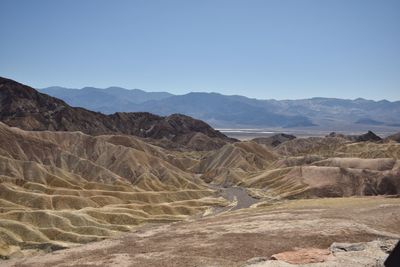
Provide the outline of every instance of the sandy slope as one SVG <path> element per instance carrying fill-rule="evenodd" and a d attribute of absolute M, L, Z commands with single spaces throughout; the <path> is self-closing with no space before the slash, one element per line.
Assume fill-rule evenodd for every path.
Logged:
<path fill-rule="evenodd" d="M 289 201 L 264 208 L 252 208 L 197 220 L 145 227 L 115 239 L 98 242 L 67 250 L 54 252 L 43 257 L 36 257 L 7 261 L 3 266 L 109 266 L 113 265 L 124 266 L 242 266 L 255 257 L 267 258 L 277 253 L 295 250 L 299 248 L 327 250 L 333 242 L 364 242 L 380 239 L 395 239 L 400 237 L 400 199 L 375 197 L 373 198 L 351 198 Z M 332 255 L 324 265 L 336 263 L 337 267 L 343 262 L 348 266 L 363 266 L 365 262 L 373 264 L 388 255 L 376 248 L 373 254 L 357 253 L 345 259 L 343 255 Z M 275 261 L 273 265 L 264 266 L 288 266 Z"/>
<path fill-rule="evenodd" d="M 333 197 L 347 197 L 341 203 L 349 203 L 350 212 L 344 219 L 344 224 L 354 219 L 352 214 L 359 211 L 352 207 L 354 199 L 345 200 L 352 196 L 397 195 L 400 191 L 400 145 L 396 143 L 354 143 L 337 138 L 293 140 L 281 144 L 274 149 L 251 142 L 228 144 L 219 149 L 208 151 L 184 151 L 168 150 L 145 142 L 133 136 L 117 135 L 91 136 L 78 132 L 25 131 L 0 124 L 0 256 L 5 257 L 18 257 L 33 250 L 52 251 L 113 237 L 151 223 L 166 223 L 196 219 L 206 215 L 206 219 L 187 224 L 191 232 L 182 236 L 189 237 L 193 234 L 201 239 L 191 240 L 201 248 L 214 242 L 223 249 L 219 256 L 227 252 L 231 243 L 244 243 L 238 247 L 244 255 L 222 260 L 223 265 L 243 262 L 255 246 L 245 240 L 258 237 L 259 231 L 249 236 L 246 228 L 247 222 L 243 225 L 238 224 L 233 232 L 245 237 L 236 239 L 217 239 L 247 215 L 252 224 L 261 226 L 277 214 L 270 206 L 282 200 Z M 342 237 L 352 233 L 347 241 L 366 241 L 381 236 L 393 236 L 398 233 L 397 229 L 386 235 L 397 219 L 386 215 L 397 212 L 397 199 L 365 198 L 355 203 L 364 209 L 364 203 L 372 204 L 362 211 L 382 214 L 380 223 L 362 213 L 356 216 L 364 216 L 373 229 L 361 228 L 367 232 L 353 235 L 353 230 L 339 230 L 332 235 Z M 278 228 L 299 215 L 302 221 L 316 212 L 315 222 L 332 215 L 329 209 L 312 208 L 313 213 L 308 215 L 307 210 L 282 212 L 276 219 L 276 232 L 270 232 L 264 237 L 272 240 L 283 237 L 291 239 L 294 235 Z M 188 244 L 176 252 L 189 262 L 197 262 L 197 256 L 184 248 L 190 248 L 189 241 L 183 238 L 174 241 Z M 171 229 L 171 234 L 165 233 L 160 238 L 170 242 L 186 227 L 184 222 L 182 230 L 176 229 L 182 224 L 163 226 Z M 290 247 L 280 246 L 276 239 L 262 250 L 267 255 Z M 204 222 L 221 224 L 208 234 L 197 234 L 196 229 L 205 228 Z M 309 221 L 296 234 L 306 234 L 315 221 Z M 333 227 L 337 221 L 333 220 L 321 225 L 321 229 Z M 299 239 L 299 246 L 307 245 L 321 247 L 318 242 L 303 243 Z M 247 208 L 251 205 L 259 208 L 230 213 L 239 208 Z M 149 252 L 159 253 L 161 247 L 152 248 L 149 242 Z M 329 238 L 320 244 L 327 246 L 336 238 Z M 342 210 L 337 211 L 335 201 L 333 211 L 342 214 Z M 215 255 L 210 257 L 210 262 L 217 260 Z M 316 200 L 307 203 L 320 203 Z"/>
<path fill-rule="evenodd" d="M 225 205 L 225 201 L 217 196 L 200 180 L 196 182 L 193 174 L 184 171 L 168 162 L 162 149 L 137 141 L 137 148 L 107 143 L 106 138 L 89 136 L 81 133 L 61 132 L 27 132 L 0 124 L 0 211 L 0 240 L 2 247 L 1 252 L 4 256 L 13 252 L 15 248 L 47 247 L 53 249 L 72 246 L 78 243 L 86 243 L 112 236 L 121 231 L 129 231 L 133 226 L 149 222 L 168 222 L 180 220 L 206 210 L 213 205 Z"/>

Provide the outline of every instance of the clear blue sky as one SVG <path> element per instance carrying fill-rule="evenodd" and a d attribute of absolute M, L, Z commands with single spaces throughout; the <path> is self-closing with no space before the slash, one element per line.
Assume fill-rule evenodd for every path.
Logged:
<path fill-rule="evenodd" d="M 42 1 L 0 0 L 0 75 L 11 78 L 38 88 L 56 85 L 75 88 L 87 86 L 106 87 L 114 85 L 129 88 L 139 88 L 150 91 L 167 91 L 178 94 L 194 91 L 212 91 L 228 94 L 238 94 L 260 98 L 293 99 L 317 96 L 400 100 L 400 1 L 396 0 L 218 0 L 129 0 L 88 0 Z"/>

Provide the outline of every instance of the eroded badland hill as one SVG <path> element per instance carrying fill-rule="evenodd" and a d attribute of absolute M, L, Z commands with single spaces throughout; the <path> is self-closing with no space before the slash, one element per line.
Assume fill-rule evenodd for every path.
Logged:
<path fill-rule="evenodd" d="M 3 259 L 0 264 L 6 266 L 294 266 L 290 264 L 305 266 L 380 266 L 400 236 L 400 145 L 394 137 L 382 140 L 372 138 L 370 134 L 357 138 L 333 134 L 326 137 L 298 138 L 283 138 L 279 136 L 272 140 L 239 141 L 228 138 L 203 122 L 181 115 L 161 117 L 147 113 L 131 113 L 108 115 L 71 107 L 62 101 L 37 92 L 32 88 L 1 78 L 0 91 L 1 110 L 0 137 L 0 254 Z"/>

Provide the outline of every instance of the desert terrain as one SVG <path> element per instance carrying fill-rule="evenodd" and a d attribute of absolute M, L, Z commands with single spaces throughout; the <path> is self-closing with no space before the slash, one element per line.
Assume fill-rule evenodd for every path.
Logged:
<path fill-rule="evenodd" d="M 242 141 L 227 137 L 203 122 L 180 115 L 161 117 L 145 113 L 126 113 L 107 115 L 69 106 L 62 101 L 37 92 L 33 88 L 2 78 L 0 86 L 1 113 L 0 132 L 0 266 L 294 266 L 380 266 L 400 237 L 400 145 L 397 134 L 383 139 L 371 132 L 361 135 L 347 135 L 332 133 L 326 136 L 297 138 L 290 135 L 279 135 Z"/>

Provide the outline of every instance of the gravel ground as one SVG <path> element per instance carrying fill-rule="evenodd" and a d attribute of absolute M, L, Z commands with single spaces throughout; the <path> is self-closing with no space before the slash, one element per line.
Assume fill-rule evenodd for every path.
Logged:
<path fill-rule="evenodd" d="M 160 225 L 147 225 L 132 233 L 126 234 L 121 237 L 93 243 L 44 255 L 13 259 L 2 262 L 2 266 L 153 266 L 244 266 L 251 259 L 258 257 L 268 258 L 275 254 L 290 251 L 295 251 L 300 248 L 329 249 L 332 243 L 337 242 L 345 243 L 366 242 L 382 239 L 395 239 L 400 237 L 400 199 L 377 197 L 364 197 L 362 198 L 346 198 L 290 201 L 265 208 L 250 208 L 189 221 Z M 376 259 L 372 257 L 372 264 Z M 329 261 L 321 264 L 330 264 Z M 275 260 L 272 264 L 279 263 Z"/>

